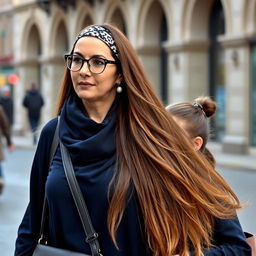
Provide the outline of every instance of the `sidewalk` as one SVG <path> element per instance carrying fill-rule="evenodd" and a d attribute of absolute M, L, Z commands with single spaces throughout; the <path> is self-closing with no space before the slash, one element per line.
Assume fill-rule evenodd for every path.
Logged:
<path fill-rule="evenodd" d="M 246 155 L 237 155 L 225 153 L 223 153 L 221 149 L 221 145 L 219 143 L 209 142 L 208 145 L 208 149 L 212 152 L 215 157 L 217 164 L 217 165 L 229 168 L 236 169 L 244 169 L 256 171 L 256 148 L 251 148 L 250 150 L 250 154 Z M 19 136 L 14 136 L 13 139 L 14 144 L 16 148 L 20 148 L 34 150 L 35 152 L 36 146 L 33 146 L 32 141 L 32 137 L 27 135 L 23 137 Z"/>
<path fill-rule="evenodd" d="M 23 149 L 27 149 L 34 150 L 35 152 L 36 147 L 37 146 L 33 145 L 33 140 L 32 135 L 27 135 L 23 136 L 12 136 L 13 143 L 15 147 L 16 148 Z"/>
<path fill-rule="evenodd" d="M 256 148 L 250 148 L 250 151 L 248 155 L 234 154 L 230 154 L 222 152 L 221 146 L 219 143 L 209 142 L 208 144 L 208 148 L 213 154 L 216 160 L 217 165 L 233 169 L 244 169 L 256 171 Z"/>

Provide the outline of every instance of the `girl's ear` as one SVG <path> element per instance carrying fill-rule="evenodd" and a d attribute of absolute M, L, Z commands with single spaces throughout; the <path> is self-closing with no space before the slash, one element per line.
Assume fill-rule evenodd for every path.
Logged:
<path fill-rule="evenodd" d="M 194 148 L 196 151 L 200 150 L 201 146 L 202 148 L 203 141 L 202 137 L 198 136 L 194 138 L 193 137 L 193 142 Z"/>

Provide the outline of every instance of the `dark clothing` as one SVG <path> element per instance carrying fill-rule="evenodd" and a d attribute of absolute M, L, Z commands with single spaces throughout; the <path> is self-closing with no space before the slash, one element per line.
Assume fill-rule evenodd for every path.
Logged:
<path fill-rule="evenodd" d="M 11 134 L 10 127 L 7 116 L 6 115 L 4 111 L 2 106 L 0 104 L 0 180 L 1 178 L 0 187 L 0 194 L 2 193 L 3 187 L 3 179 L 2 181 L 3 176 L 3 172 L 1 162 L 2 161 L 4 160 L 4 153 L 3 146 L 2 137 L 3 135 L 6 139 L 7 145 L 9 146 L 12 144 L 11 139 Z"/>
<path fill-rule="evenodd" d="M 82 106 L 78 107 L 76 106 L 82 103 L 72 101 L 72 99 L 65 106 L 61 114 L 60 123 L 60 138 L 69 150 L 78 182 L 80 186 L 86 202 L 95 229 L 99 234 L 99 241 L 104 256 L 140 256 L 145 255 L 145 248 L 143 235 L 140 229 L 137 198 L 134 195 L 129 201 L 122 221 L 117 232 L 117 239 L 120 249 L 116 249 L 110 237 L 107 227 L 107 216 L 109 201 L 107 196 L 108 186 L 114 172 L 116 160 L 115 135 L 116 116 L 113 107 L 103 122 L 99 124 L 88 118 Z M 42 130 L 32 168 L 30 192 L 30 202 L 19 230 L 19 234 L 16 245 L 16 256 L 27 255 L 31 256 L 34 248 L 39 237 L 39 231 L 40 221 L 44 191 L 44 185 L 47 176 L 46 187 L 46 193 L 49 206 L 50 217 L 49 224 L 49 239 L 48 244 L 59 247 L 90 254 L 90 248 L 85 242 L 85 235 L 69 188 L 66 179 L 61 160 L 60 149 L 58 148 L 48 175 L 47 161 L 56 124 L 56 118 L 47 124 Z"/>
<path fill-rule="evenodd" d="M 88 118 L 81 101 L 75 95 L 68 99 L 63 108 L 60 117 L 60 139 L 69 150 L 77 179 L 83 194 L 95 229 L 99 236 L 99 242 L 104 256 L 146 256 L 146 249 L 143 225 L 138 202 L 135 192 L 131 188 L 131 195 L 126 207 L 123 218 L 117 231 L 117 240 L 120 250 L 116 249 L 110 237 L 107 227 L 107 217 L 109 202 L 107 194 L 108 186 L 116 167 L 116 144 L 115 140 L 116 120 L 115 103 L 103 122 L 99 124 Z M 48 160 L 52 141 L 57 121 L 56 117 L 44 127 L 41 134 L 32 167 L 30 189 L 30 201 L 19 229 L 16 244 L 15 256 L 31 256 L 39 237 L 40 222 L 45 182 L 46 184 L 46 194 L 49 206 L 49 216 L 48 226 L 49 234 L 48 244 L 59 247 L 90 254 L 90 248 L 85 242 L 85 235 L 70 191 L 65 177 L 59 147 L 57 150 L 49 170 L 48 169 Z M 250 250 L 237 219 L 224 221 L 216 221 L 216 230 L 214 237 L 216 246 L 222 246 L 211 250 L 211 255 L 237 255 L 250 256 Z"/>
<path fill-rule="evenodd" d="M 28 114 L 29 118 L 31 118 L 39 120 L 40 118 L 40 113 L 41 109 L 44 104 L 44 101 L 40 93 L 37 89 L 32 89 L 28 90 L 23 100 L 23 106 L 28 109 Z"/>
<path fill-rule="evenodd" d="M 29 120 L 30 125 L 32 132 L 35 132 L 38 126 L 39 122 L 40 121 L 36 118 L 32 118 L 32 116 Z"/>
<path fill-rule="evenodd" d="M 1 104 L 7 117 L 10 125 L 13 125 L 13 101 L 11 97 L 6 97 L 2 96 L 0 99 L 0 106 Z"/>
<path fill-rule="evenodd" d="M 4 160 L 3 146 L 2 141 L 2 137 L 3 135 L 6 139 L 7 145 L 10 146 L 12 144 L 11 139 L 11 135 L 10 126 L 6 115 L 4 111 L 2 106 L 0 106 L 0 161 Z"/>
<path fill-rule="evenodd" d="M 204 253 L 205 256 L 251 256 L 251 248 L 247 242 L 245 236 L 243 232 L 240 224 L 238 218 L 231 220 L 224 220 L 216 219 L 215 222 L 215 228 L 213 236 L 213 245 L 216 245 L 216 247 L 209 250 Z"/>
<path fill-rule="evenodd" d="M 37 89 L 31 89 L 29 90 L 28 90 L 23 100 L 23 105 L 28 111 L 28 117 L 31 130 L 33 133 L 33 144 L 36 145 L 37 141 L 37 134 L 34 132 L 36 131 L 39 124 L 40 116 L 41 109 L 44 104 L 44 101 L 40 93 Z"/>
<path fill-rule="evenodd" d="M 30 127 L 32 132 L 33 132 L 33 145 L 36 145 L 37 141 L 37 135 L 36 130 L 39 124 L 39 119 L 37 118 L 30 117 L 29 120 Z"/>

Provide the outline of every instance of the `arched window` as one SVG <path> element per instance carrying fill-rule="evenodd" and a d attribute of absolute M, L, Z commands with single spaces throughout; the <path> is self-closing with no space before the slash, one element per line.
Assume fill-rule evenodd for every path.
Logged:
<path fill-rule="evenodd" d="M 55 37 L 55 43 L 54 47 L 55 51 L 56 54 L 62 56 L 68 51 L 68 39 L 66 27 L 63 21 L 61 21 L 58 26 L 57 29 L 57 31 Z"/>
<path fill-rule="evenodd" d="M 165 42 L 166 41 L 168 36 L 167 31 L 167 22 L 165 17 L 163 14 L 162 23 L 161 21 L 160 42 L 161 47 L 160 52 L 160 85 L 161 89 L 160 94 L 162 100 L 164 104 L 167 104 L 168 98 L 168 78 L 167 80 L 168 74 L 168 55 L 164 47 L 163 46 L 163 42 Z"/>
<path fill-rule="evenodd" d="M 167 54 L 163 44 L 168 38 L 168 26 L 167 21 L 164 10 L 161 4 L 157 1 L 153 1 L 149 7 L 145 18 L 144 37 L 144 50 L 145 48 L 144 56 L 142 56 L 143 63 L 150 80 L 156 91 L 160 97 L 164 104 L 166 104 L 168 99 L 168 82 L 167 84 L 168 76 L 167 77 L 168 69 L 168 54 Z"/>
<path fill-rule="evenodd" d="M 111 23 L 119 28 L 123 33 L 127 35 L 127 31 L 125 22 L 121 11 L 117 8 L 112 15 L 111 22 Z"/>
<path fill-rule="evenodd" d="M 252 43 L 251 48 L 251 94 L 250 92 L 251 98 L 250 110 L 251 130 L 251 144 L 254 146 L 256 146 L 256 41 Z"/>
<path fill-rule="evenodd" d="M 88 16 L 86 16 L 83 20 L 81 28 L 79 31 L 79 32 L 86 27 L 92 24 L 93 24 L 93 23 L 92 19 Z"/>
<path fill-rule="evenodd" d="M 224 50 L 218 40 L 219 36 L 225 33 L 225 26 L 224 11 L 220 0 L 214 2 L 210 15 L 209 26 L 209 40 L 210 44 L 209 49 L 209 90 L 210 94 L 218 104 L 218 108 L 215 117 L 212 119 L 213 123 L 213 139 L 219 141 L 223 138 L 225 130 L 225 76 L 225 65 Z"/>
<path fill-rule="evenodd" d="M 40 39 L 39 33 L 37 28 L 36 25 L 33 25 L 31 28 L 29 33 L 29 37 L 27 47 L 27 56 L 30 58 L 35 58 L 35 59 L 42 54 L 41 44 Z"/>
<path fill-rule="evenodd" d="M 36 83 L 36 84 L 40 90 L 41 86 L 41 64 L 39 61 L 40 57 L 42 54 L 41 37 L 40 39 L 39 31 L 36 25 L 32 25 L 29 32 L 26 50 L 27 59 L 29 60 L 31 64 L 29 67 L 28 74 L 30 74 L 28 78 L 29 79 L 28 83 Z"/>

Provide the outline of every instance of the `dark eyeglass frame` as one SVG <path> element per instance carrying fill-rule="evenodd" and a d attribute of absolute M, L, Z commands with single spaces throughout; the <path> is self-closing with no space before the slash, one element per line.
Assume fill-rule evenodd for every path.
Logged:
<path fill-rule="evenodd" d="M 81 70 L 83 68 L 85 61 L 87 64 L 87 66 L 90 72 L 94 74 L 99 74 L 103 73 L 105 69 L 107 64 L 117 64 L 117 61 L 114 61 L 106 59 L 101 57 L 94 56 L 90 57 L 92 58 L 86 59 L 79 55 L 73 54 L 65 54 L 64 56 L 66 63 L 66 65 L 69 70 L 73 72 L 77 72 Z M 100 72 L 93 72 L 91 71 L 91 67 L 89 63 L 89 61 L 92 59 L 99 59 L 104 62 L 104 67 L 102 71 Z M 82 61 L 81 67 L 79 69 L 75 71 L 71 70 L 71 69 L 68 65 L 68 58 L 74 56 L 76 56 L 80 58 Z"/>

